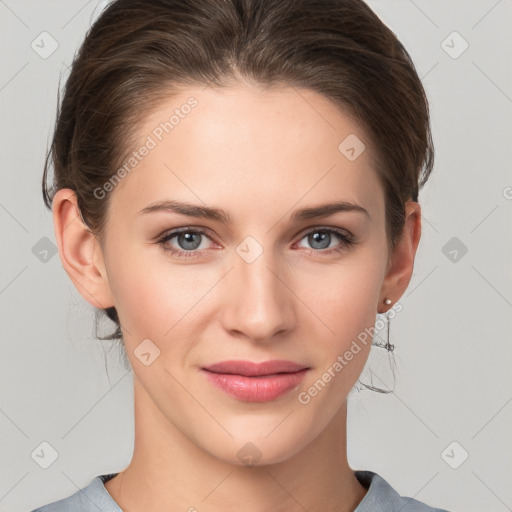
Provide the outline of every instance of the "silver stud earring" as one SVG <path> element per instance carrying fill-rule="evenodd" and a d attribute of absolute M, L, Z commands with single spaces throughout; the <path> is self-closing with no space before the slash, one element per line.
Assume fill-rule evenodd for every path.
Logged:
<path fill-rule="evenodd" d="M 384 302 L 385 302 L 386 305 L 390 305 L 392 303 L 391 299 L 387 298 L 386 298 Z"/>

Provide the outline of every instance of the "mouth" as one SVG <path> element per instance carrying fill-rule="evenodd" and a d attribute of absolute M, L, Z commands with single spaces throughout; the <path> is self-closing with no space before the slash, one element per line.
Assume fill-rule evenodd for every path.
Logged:
<path fill-rule="evenodd" d="M 310 368 L 291 361 L 271 360 L 259 363 L 248 361 L 225 361 L 208 366 L 201 369 L 210 383 L 222 391 L 242 401 L 255 402 L 264 402 L 274 400 L 298 387 Z"/>

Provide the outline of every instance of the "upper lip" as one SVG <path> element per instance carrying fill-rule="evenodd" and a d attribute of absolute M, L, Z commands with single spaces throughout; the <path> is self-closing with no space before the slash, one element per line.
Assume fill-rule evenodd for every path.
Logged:
<path fill-rule="evenodd" d="M 290 361 L 282 360 L 272 360 L 261 362 L 255 362 L 240 360 L 231 360 L 217 363 L 204 367 L 205 370 L 217 373 L 234 374 L 245 376 L 254 376 L 269 375 L 279 373 L 290 373 L 300 371 L 309 367 Z"/>

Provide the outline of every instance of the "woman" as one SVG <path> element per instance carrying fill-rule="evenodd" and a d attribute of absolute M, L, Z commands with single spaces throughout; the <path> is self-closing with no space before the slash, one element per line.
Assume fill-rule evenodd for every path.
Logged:
<path fill-rule="evenodd" d="M 376 313 L 391 312 L 409 284 L 421 231 L 421 211 L 417 195 L 433 168 L 433 152 L 427 99 L 411 59 L 398 39 L 361 0 L 175 0 L 118 0 L 111 3 L 91 28 L 74 62 L 60 106 L 51 151 L 54 170 L 53 188 L 47 188 L 48 157 L 43 186 L 46 205 L 52 209 L 61 262 L 80 294 L 117 324 L 113 338 L 122 339 L 134 375 L 135 445 L 132 460 L 122 472 L 97 476 L 84 490 L 36 511 L 79 510 L 123 511 L 183 510 L 310 511 L 439 510 L 413 499 L 401 497 L 378 473 L 350 469 L 346 451 L 347 398 L 368 359 Z"/>

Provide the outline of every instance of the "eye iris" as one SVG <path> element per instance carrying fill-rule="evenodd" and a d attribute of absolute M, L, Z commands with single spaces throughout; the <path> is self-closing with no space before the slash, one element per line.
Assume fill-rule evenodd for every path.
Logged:
<path fill-rule="evenodd" d="M 327 232 L 319 232 L 321 231 L 312 233 L 308 236 L 308 242 L 315 248 L 320 249 L 324 249 L 328 247 L 329 247 L 331 234 Z M 321 243 L 322 247 L 315 247 L 314 244 L 315 243 L 319 241 L 321 242 L 325 242 L 327 239 L 327 241 L 326 245 L 325 243 Z"/>
<path fill-rule="evenodd" d="M 191 250 L 198 249 L 196 248 L 200 245 L 200 241 L 201 233 L 186 232 L 178 234 L 178 242 L 180 246 L 184 249 Z M 194 237 L 197 239 L 194 241 Z"/>

